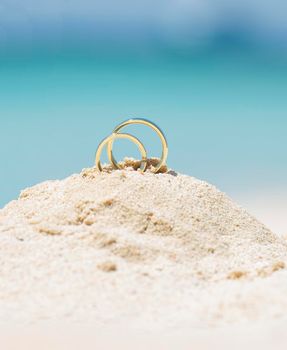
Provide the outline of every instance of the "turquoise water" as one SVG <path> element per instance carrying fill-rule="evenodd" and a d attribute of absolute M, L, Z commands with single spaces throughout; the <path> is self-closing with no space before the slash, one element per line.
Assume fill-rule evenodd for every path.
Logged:
<path fill-rule="evenodd" d="M 230 194 L 264 188 L 287 187 L 286 141 L 287 121 L 287 61 L 282 58 L 263 56 L 258 53 L 213 50 L 195 55 L 168 54 L 136 57 L 120 55 L 110 55 L 62 53 L 58 55 L 48 53 L 41 55 L 34 53 L 27 56 L 12 55 L 0 58 L 0 206 L 17 197 L 21 189 L 44 180 L 62 178 L 83 168 L 93 165 L 95 150 L 101 139 L 109 134 L 115 125 L 130 117 L 144 117 L 156 122 L 165 132 L 170 145 L 169 165 L 177 170 L 209 181 Z M 155 136 L 147 132 L 133 128 L 132 132 L 143 139 L 152 156 L 160 155 L 159 144 Z M 119 159 L 125 155 L 138 156 L 135 147 L 127 142 L 118 141 L 116 146 Z"/>

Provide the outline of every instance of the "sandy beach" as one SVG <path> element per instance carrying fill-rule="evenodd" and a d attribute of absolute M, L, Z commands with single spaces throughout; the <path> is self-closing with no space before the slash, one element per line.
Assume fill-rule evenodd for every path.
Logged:
<path fill-rule="evenodd" d="M 168 334 L 175 339 L 179 337 L 203 346 L 207 346 L 205 335 L 222 341 L 222 346 L 227 346 L 231 335 L 252 333 L 258 342 L 262 328 L 267 339 L 278 326 L 278 333 L 286 323 L 287 305 L 287 269 L 287 243 L 285 237 L 274 233 L 224 194 L 208 183 L 165 169 L 159 174 L 137 172 L 138 162 L 129 161 L 125 170 L 113 171 L 108 168 L 101 174 L 92 167 L 61 181 L 48 181 L 22 191 L 18 200 L 13 201 L 0 211 L 0 261 L 1 265 L 0 320 L 2 327 L 17 326 L 53 327 L 57 324 L 61 325 L 93 327 L 97 329 L 110 330 L 128 329 L 136 338 L 145 334 L 152 338 L 159 334 Z"/>

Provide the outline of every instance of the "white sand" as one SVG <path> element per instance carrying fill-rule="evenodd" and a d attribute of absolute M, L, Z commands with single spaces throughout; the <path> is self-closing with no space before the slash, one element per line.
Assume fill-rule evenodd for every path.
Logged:
<path fill-rule="evenodd" d="M 282 238 L 275 235 L 216 188 L 200 180 L 171 172 L 157 175 L 127 170 L 98 173 L 93 169 L 86 169 L 81 174 L 72 176 L 62 181 L 49 181 L 23 191 L 19 199 L 8 204 L 0 213 L 0 324 L 8 324 L 68 322 L 99 326 L 128 324 L 136 329 L 177 329 L 191 327 L 209 327 L 227 324 L 260 323 L 268 320 L 284 318 L 287 312 L 287 273 L 285 267 L 287 260 L 287 242 Z"/>

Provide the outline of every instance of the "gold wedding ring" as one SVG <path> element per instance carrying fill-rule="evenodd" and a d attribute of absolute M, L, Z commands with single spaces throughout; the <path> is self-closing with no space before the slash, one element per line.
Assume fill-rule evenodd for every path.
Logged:
<path fill-rule="evenodd" d="M 96 156 L 96 168 L 100 171 L 102 171 L 102 167 L 100 159 L 103 148 L 107 145 L 111 145 L 109 144 L 115 140 L 113 139 L 119 138 L 123 138 L 128 139 L 135 143 L 138 147 L 140 151 L 142 156 L 141 165 L 141 170 L 144 171 L 146 170 L 147 162 L 147 153 L 145 148 L 141 142 L 135 137 L 129 134 L 123 134 L 125 133 L 118 134 L 114 134 L 113 132 L 113 134 L 103 140 L 100 144 L 97 151 Z M 111 160 L 111 155 L 109 154 L 108 154 L 110 162 Z M 117 164 L 117 168 L 119 168 L 118 166 Z"/>
<path fill-rule="evenodd" d="M 111 135 L 106 138 L 102 141 L 98 147 L 96 154 L 96 161 L 95 159 L 96 168 L 100 171 L 102 171 L 102 167 L 100 159 L 104 147 L 107 146 L 107 152 L 109 160 L 115 169 L 121 169 L 118 163 L 115 159 L 113 153 L 113 148 L 114 140 L 118 138 L 123 138 L 128 139 L 135 143 L 138 147 L 142 156 L 140 170 L 143 172 L 147 169 L 147 153 L 145 148 L 143 144 L 135 137 L 129 134 L 125 133 L 120 133 L 121 130 L 127 126 L 133 124 L 141 124 L 147 126 L 151 128 L 156 132 L 160 139 L 162 144 L 162 152 L 160 160 L 156 167 L 152 170 L 156 174 L 166 163 L 167 158 L 168 154 L 168 148 L 167 141 L 164 134 L 159 127 L 150 121 L 145 119 L 129 119 L 116 127 Z"/>

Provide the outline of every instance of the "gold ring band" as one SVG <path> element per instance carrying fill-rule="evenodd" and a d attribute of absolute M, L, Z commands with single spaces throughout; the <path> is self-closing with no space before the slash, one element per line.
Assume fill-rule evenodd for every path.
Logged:
<path fill-rule="evenodd" d="M 162 153 L 160 161 L 153 171 L 155 173 L 157 173 L 166 163 L 167 158 L 168 154 L 168 146 L 167 141 L 164 134 L 160 128 L 155 124 L 148 120 L 144 119 L 130 119 L 126 121 L 125 121 L 119 125 L 114 129 L 113 133 L 119 135 L 119 131 L 125 127 L 132 124 L 141 124 L 149 127 L 153 129 L 158 135 L 161 141 L 162 145 Z M 108 148 L 108 152 L 110 160 L 114 166 L 114 167 L 118 169 L 119 168 L 117 163 L 113 155 L 112 150 L 113 140 L 109 143 Z"/>
<path fill-rule="evenodd" d="M 96 167 L 99 171 L 102 171 L 102 167 L 100 158 L 104 147 L 107 145 L 108 149 L 110 149 L 110 144 L 117 138 L 128 139 L 130 140 L 137 145 L 140 151 L 142 158 L 141 162 L 141 166 L 140 168 L 143 173 L 146 169 L 147 165 L 147 153 L 145 148 L 143 144 L 137 138 L 132 135 L 125 133 L 121 133 L 117 134 L 113 133 L 113 134 L 104 139 L 99 145 L 97 150 L 96 155 L 95 161 Z M 111 163 L 113 161 L 110 159 L 110 155 L 108 152 L 108 156 Z M 117 168 L 119 169 L 120 168 L 117 164 Z"/>

